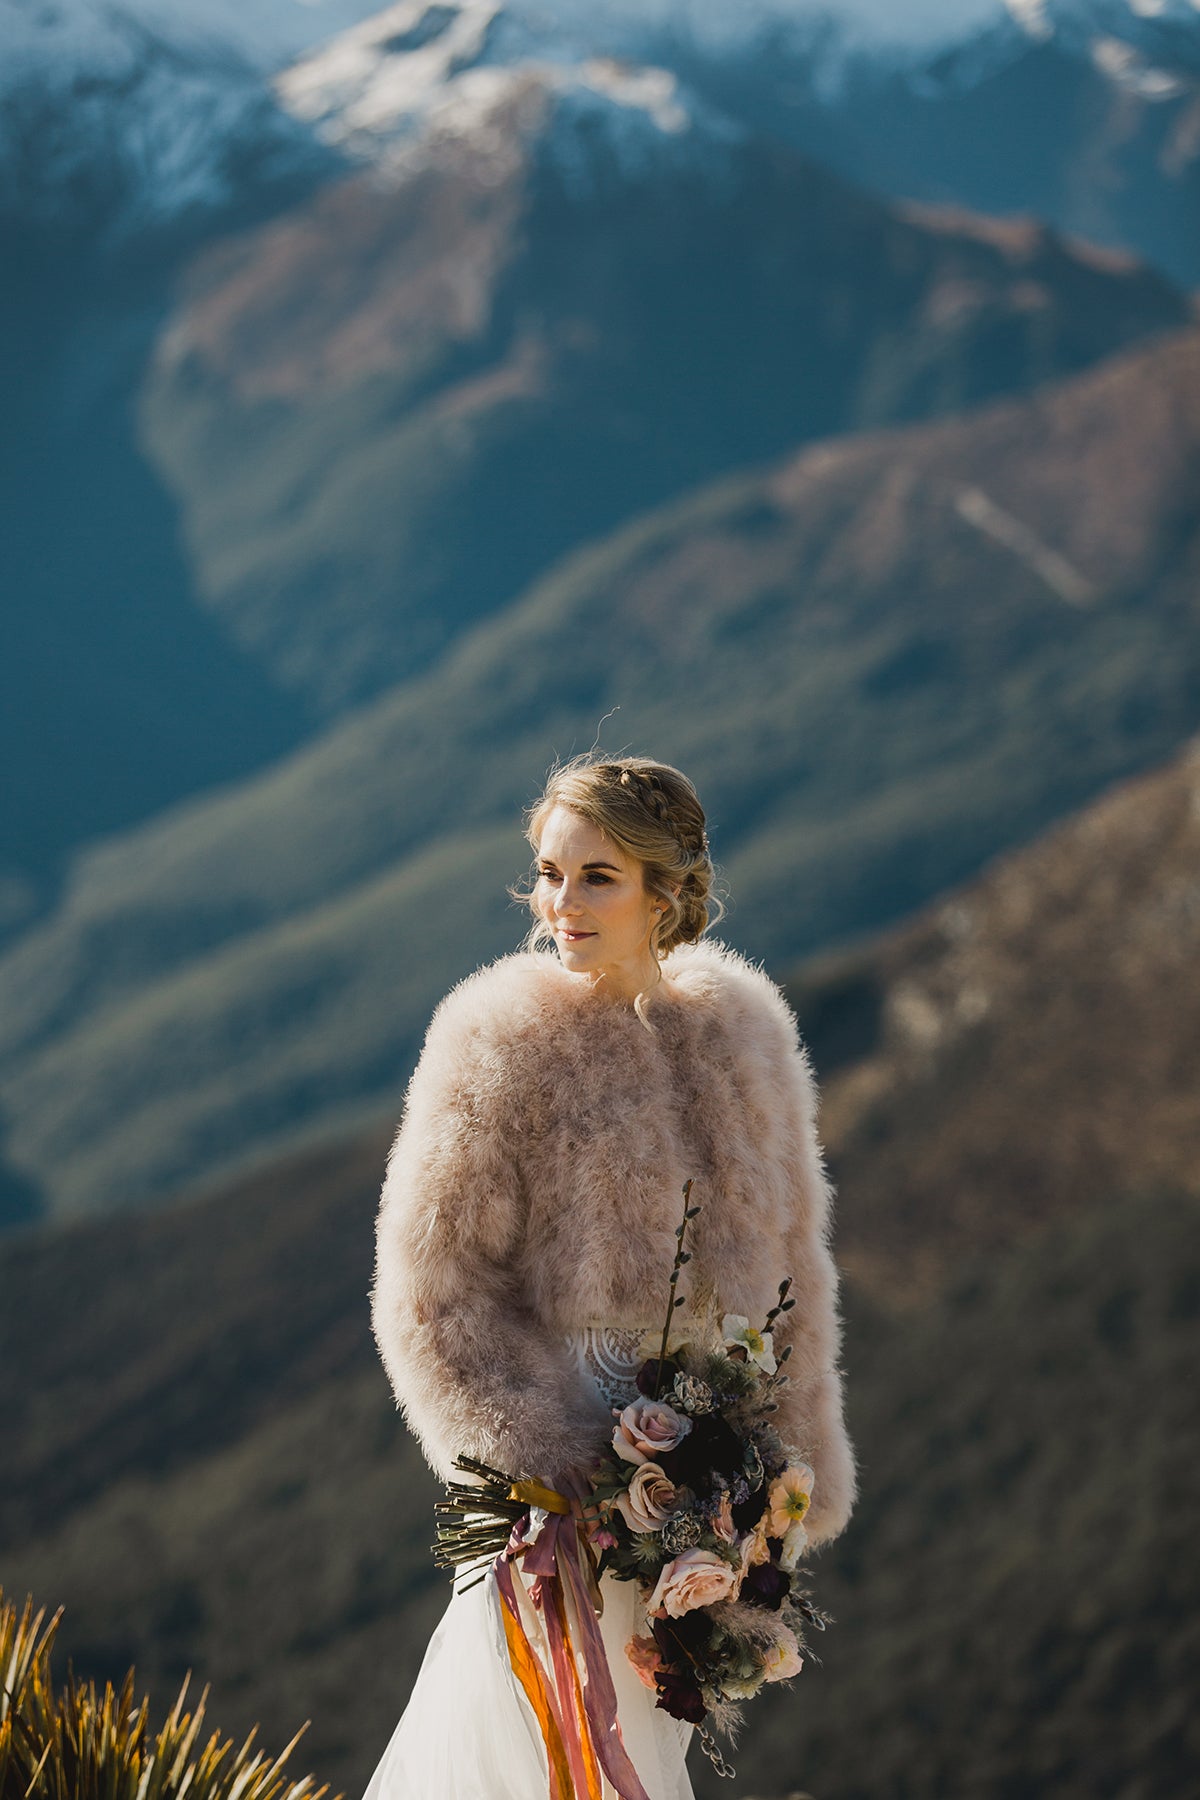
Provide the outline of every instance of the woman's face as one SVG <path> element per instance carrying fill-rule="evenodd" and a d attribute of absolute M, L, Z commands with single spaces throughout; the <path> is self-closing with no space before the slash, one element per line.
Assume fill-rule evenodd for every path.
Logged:
<path fill-rule="evenodd" d="M 560 958 L 568 970 L 600 978 L 616 991 L 632 997 L 653 979 L 655 960 L 649 946 L 650 931 L 656 920 L 658 903 L 644 888 L 642 865 L 616 848 L 600 829 L 561 804 L 549 812 L 540 836 L 534 904 L 539 915 L 551 927 Z"/>

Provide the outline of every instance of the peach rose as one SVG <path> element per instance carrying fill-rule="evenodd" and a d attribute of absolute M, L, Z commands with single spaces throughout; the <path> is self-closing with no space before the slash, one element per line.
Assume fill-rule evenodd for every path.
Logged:
<path fill-rule="evenodd" d="M 613 1447 L 624 1460 L 640 1464 L 675 1448 L 692 1427 L 692 1422 L 665 1403 L 646 1399 L 641 1399 L 626 1406 L 620 1414 L 613 1435 Z"/>
<path fill-rule="evenodd" d="M 751 1567 L 770 1560 L 770 1552 L 768 1542 L 768 1522 L 765 1513 L 752 1530 L 745 1534 L 740 1541 L 741 1568 L 743 1573 Z"/>
<path fill-rule="evenodd" d="M 621 1513 L 630 1529 L 638 1534 L 659 1530 L 675 1508 L 676 1488 L 655 1463 L 648 1461 L 637 1467 L 627 1490 L 615 1497 L 614 1505 Z"/>
<path fill-rule="evenodd" d="M 783 1626 L 780 1640 L 772 1646 L 765 1659 L 764 1680 L 770 1682 L 790 1679 L 799 1673 L 803 1665 L 803 1660 L 799 1653 L 799 1645 L 794 1633 Z"/>
<path fill-rule="evenodd" d="M 625 1654 L 643 1685 L 656 1693 L 655 1673 L 662 1665 L 658 1646 L 653 1638 L 634 1635 L 625 1646 Z"/>
<path fill-rule="evenodd" d="M 647 1615 L 677 1617 L 698 1607 L 709 1606 L 731 1597 L 739 1582 L 739 1573 L 715 1553 L 696 1548 L 689 1548 L 664 1567 L 653 1592 L 646 1604 Z"/>
<path fill-rule="evenodd" d="M 712 1521 L 712 1528 L 715 1535 L 726 1543 L 732 1545 L 736 1543 L 738 1535 L 732 1513 L 732 1505 L 729 1493 L 723 1492 L 721 1498 L 719 1509 Z"/>

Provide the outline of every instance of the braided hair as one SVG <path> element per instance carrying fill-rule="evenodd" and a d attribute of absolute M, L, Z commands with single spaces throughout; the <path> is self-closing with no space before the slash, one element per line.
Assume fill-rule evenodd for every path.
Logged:
<path fill-rule="evenodd" d="M 715 871 L 710 852 L 704 812 L 693 783 L 675 767 L 643 757 L 601 758 L 589 751 L 553 769 L 539 798 L 525 812 L 525 835 L 536 852 L 545 818 L 556 805 L 565 806 L 599 828 L 619 849 L 642 866 L 644 886 L 661 906 L 650 934 L 650 949 L 660 961 L 678 944 L 694 942 L 724 914 L 724 906 L 714 891 Z M 536 915 L 525 946 L 534 949 L 551 940 L 550 928 Z M 512 890 L 513 896 L 532 905 L 532 891 Z"/>

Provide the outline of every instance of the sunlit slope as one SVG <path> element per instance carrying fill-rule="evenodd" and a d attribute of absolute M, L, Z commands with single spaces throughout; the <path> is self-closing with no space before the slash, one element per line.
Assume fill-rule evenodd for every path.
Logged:
<path fill-rule="evenodd" d="M 710 808 L 714 844 L 735 900 L 724 935 L 776 964 L 895 918 L 1117 778 L 1171 752 L 1200 722 L 1196 459 L 1200 438 L 1200 336 L 1190 332 L 1118 358 L 1066 384 L 956 420 L 830 442 L 688 496 L 568 560 L 500 618 L 480 627 L 421 680 L 394 690 L 273 771 L 107 845 L 82 862 L 58 915 L 0 962 L 0 1089 L 11 1157 L 63 1212 L 132 1203 L 393 1100 L 436 998 L 455 975 L 518 939 L 522 925 L 503 888 L 526 864 L 516 819 L 555 752 L 587 747 L 611 707 L 604 744 L 649 750 L 692 771 Z"/>
<path fill-rule="evenodd" d="M 825 1127 L 851 1207 L 841 1253 L 859 1280 L 894 1294 L 902 1286 L 915 1306 L 976 1247 L 998 1254 L 1032 1224 L 1051 1216 L 1088 1212 L 1096 1194 L 1151 1188 L 1200 1196 L 1200 982 L 1200 739 L 1196 737 L 1171 763 L 1122 783 L 1018 853 L 1007 855 L 882 938 L 807 963 L 789 989 L 827 1084 Z"/>
<path fill-rule="evenodd" d="M 421 670 L 463 626 L 498 610 L 570 549 L 705 481 L 822 435 L 945 412 L 1056 377 L 1189 317 L 1189 300 L 1156 272 L 1030 224 L 914 214 L 851 187 L 818 164 L 703 114 L 666 131 L 634 104 L 584 104 L 535 68 L 504 72 L 494 104 L 371 171 L 328 184 L 286 216 L 212 246 L 191 266 L 147 377 L 141 414 L 146 452 L 178 498 L 202 593 L 234 638 L 286 686 L 329 714 Z"/>

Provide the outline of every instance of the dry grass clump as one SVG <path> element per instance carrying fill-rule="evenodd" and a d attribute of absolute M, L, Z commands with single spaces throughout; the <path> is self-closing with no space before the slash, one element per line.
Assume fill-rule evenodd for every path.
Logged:
<path fill-rule="evenodd" d="M 134 1707 L 135 1670 L 128 1671 L 118 1694 L 109 1682 L 99 1697 L 94 1682 L 78 1683 L 69 1664 L 67 1685 L 56 1694 L 51 1681 L 50 1653 L 63 1608 L 43 1627 L 45 1608 L 34 1614 L 32 1598 L 27 1596 L 21 1615 L 0 1589 L 0 1800 L 160 1800 L 187 1794 L 190 1800 L 324 1800 L 328 1786 L 315 1787 L 311 1776 L 294 1781 L 284 1775 L 283 1766 L 306 1726 L 302 1726 L 279 1757 L 273 1759 L 252 1747 L 256 1727 L 239 1747 L 216 1730 L 200 1743 L 208 1687 L 191 1713 L 184 1709 L 189 1673 L 160 1731 L 150 1733 L 148 1696 Z"/>

